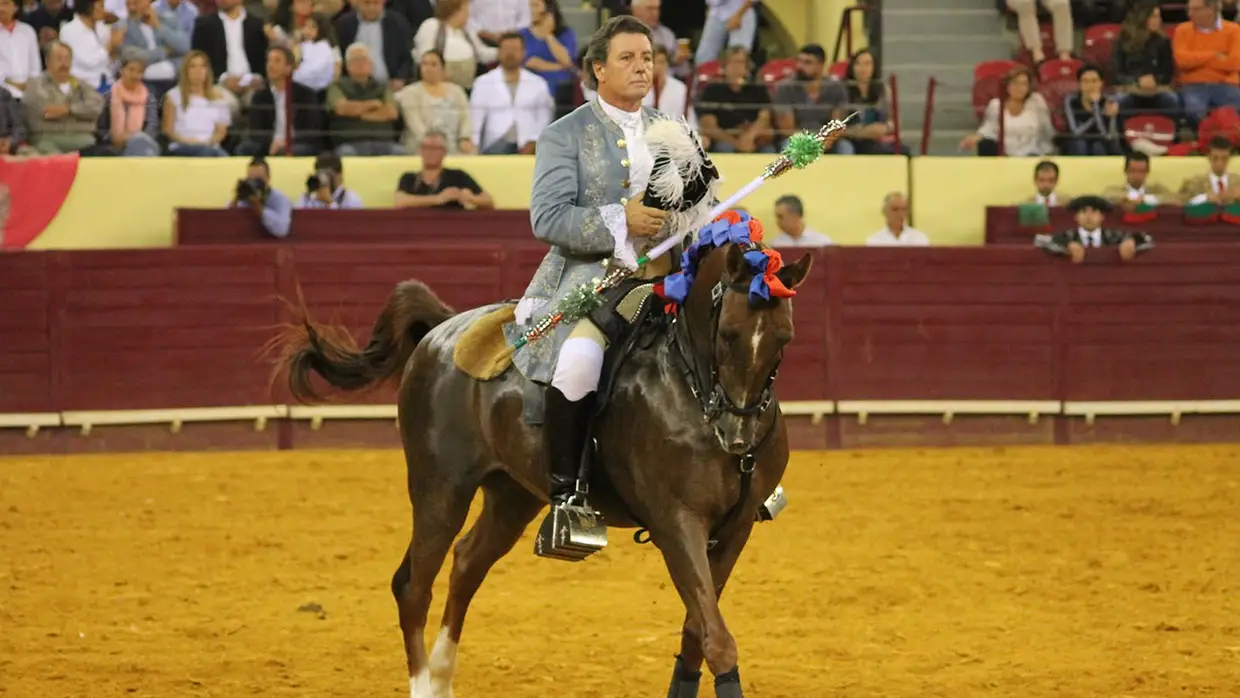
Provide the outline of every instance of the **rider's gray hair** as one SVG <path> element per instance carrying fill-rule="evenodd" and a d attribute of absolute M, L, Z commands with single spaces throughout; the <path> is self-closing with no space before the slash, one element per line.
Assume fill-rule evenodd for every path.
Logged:
<path fill-rule="evenodd" d="M 631 15 L 622 15 L 611 18 L 595 32 L 588 44 L 582 60 L 583 80 L 584 85 L 588 90 L 598 91 L 598 82 L 593 69 L 595 64 L 605 64 L 609 53 L 611 41 L 614 37 L 623 34 L 640 34 L 650 40 L 652 36 L 651 29 Z"/>

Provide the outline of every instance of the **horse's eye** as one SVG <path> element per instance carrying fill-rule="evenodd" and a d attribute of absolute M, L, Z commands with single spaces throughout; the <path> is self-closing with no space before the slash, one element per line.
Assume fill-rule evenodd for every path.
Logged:
<path fill-rule="evenodd" d="M 719 332 L 720 338 L 726 343 L 734 343 L 739 340 L 739 333 L 737 330 L 729 328 L 722 328 Z"/>

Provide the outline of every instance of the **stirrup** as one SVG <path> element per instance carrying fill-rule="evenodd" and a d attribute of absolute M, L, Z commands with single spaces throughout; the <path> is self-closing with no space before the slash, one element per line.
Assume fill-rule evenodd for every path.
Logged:
<path fill-rule="evenodd" d="M 759 508 L 755 520 L 760 522 L 774 520 L 779 513 L 788 506 L 788 501 L 781 484 L 777 486 L 774 491 L 763 503 Z"/>
<path fill-rule="evenodd" d="M 607 530 L 602 514 L 589 506 L 585 498 L 587 485 L 579 479 L 575 492 L 568 500 L 558 503 L 553 502 L 550 510 L 540 526 L 535 541 L 535 552 L 536 556 L 578 563 L 607 546 Z"/>

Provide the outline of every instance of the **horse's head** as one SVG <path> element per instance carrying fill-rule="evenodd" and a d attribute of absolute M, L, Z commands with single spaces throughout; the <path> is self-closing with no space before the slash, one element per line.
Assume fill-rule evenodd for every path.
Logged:
<path fill-rule="evenodd" d="M 756 446 L 762 416 L 771 401 L 771 390 L 785 347 L 795 336 L 790 298 L 794 289 L 804 281 L 811 267 L 812 256 L 808 253 L 786 267 L 778 253 L 758 243 L 730 243 L 711 250 L 701 261 L 685 310 L 697 381 L 708 419 L 712 422 L 722 448 L 740 456 Z"/>

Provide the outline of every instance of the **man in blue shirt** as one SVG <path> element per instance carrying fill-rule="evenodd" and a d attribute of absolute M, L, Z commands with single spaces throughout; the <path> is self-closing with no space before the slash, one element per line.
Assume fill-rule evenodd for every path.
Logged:
<path fill-rule="evenodd" d="M 249 163 L 246 179 L 238 181 L 236 194 L 228 206 L 234 208 L 249 208 L 260 212 L 260 220 L 264 229 L 274 237 L 285 238 L 289 235 L 293 205 L 290 199 L 279 190 L 271 188 L 269 184 L 270 172 L 267 162 L 262 157 L 256 157 Z"/>

